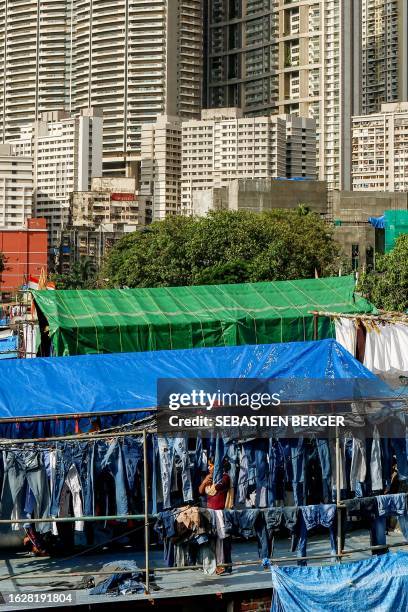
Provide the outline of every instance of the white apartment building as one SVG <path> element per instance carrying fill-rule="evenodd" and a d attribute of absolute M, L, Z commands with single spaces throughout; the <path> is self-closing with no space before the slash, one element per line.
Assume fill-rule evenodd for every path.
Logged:
<path fill-rule="evenodd" d="M 316 122 L 318 170 L 320 180 L 327 180 L 329 189 L 350 189 L 351 149 L 350 145 L 351 115 L 359 113 L 359 89 L 358 80 L 359 66 L 360 14 L 359 0 L 294 0 L 273 0 L 275 19 L 275 33 L 278 50 L 276 72 L 279 83 L 277 105 L 279 113 L 287 113 L 314 118 Z"/>
<path fill-rule="evenodd" d="M 242 117 L 242 111 L 235 108 L 203 110 L 201 119 L 182 122 L 181 208 L 184 214 L 191 214 L 196 193 L 227 185 L 235 179 L 256 179 L 298 177 L 316 178 L 315 124 L 313 120 L 295 117 L 277 116 L 251 117 Z"/>
<path fill-rule="evenodd" d="M 70 117 L 64 110 L 41 114 L 41 119 L 21 129 L 20 138 L 11 143 L 16 154 L 20 156 L 31 157 L 33 161 L 33 211 L 35 216 L 46 218 L 50 248 L 58 247 L 62 227 L 68 222 L 70 194 L 75 191 L 88 191 L 91 186 L 91 178 L 102 174 L 102 137 L 103 121 L 102 114 L 94 109 L 83 109 L 80 116 Z"/>
<path fill-rule="evenodd" d="M 140 156 L 141 125 L 154 121 L 161 113 L 191 118 L 199 116 L 202 96 L 203 20 L 201 0 L 93 0 L 50 0 L 46 3 L 35 0 L 0 0 L 0 142 L 15 139 L 23 123 L 39 120 L 41 113 L 61 109 L 77 113 L 83 108 L 104 108 L 104 132 L 103 136 L 104 168 L 108 174 L 115 172 L 134 176 Z"/>
<path fill-rule="evenodd" d="M 408 191 L 408 102 L 383 104 L 380 112 L 369 115 L 353 117 L 352 143 L 353 151 L 353 166 L 352 170 L 353 190 L 360 191 L 378 191 L 401 192 Z"/>
<path fill-rule="evenodd" d="M 408 4 L 406 0 L 361 0 L 361 114 L 369 114 L 379 111 L 382 103 L 407 100 L 408 96 Z"/>
<path fill-rule="evenodd" d="M 155 123 L 144 125 L 142 129 L 141 148 L 141 194 L 152 198 L 153 218 L 157 220 L 173 214 L 181 214 L 181 200 L 180 196 L 181 182 L 182 125 L 180 117 L 160 116 Z"/>
<path fill-rule="evenodd" d="M 33 186 L 32 157 L 16 155 L 9 144 L 4 144 L 0 146 L 0 226 L 10 228 L 24 226 L 27 219 L 33 216 L 32 202 Z"/>

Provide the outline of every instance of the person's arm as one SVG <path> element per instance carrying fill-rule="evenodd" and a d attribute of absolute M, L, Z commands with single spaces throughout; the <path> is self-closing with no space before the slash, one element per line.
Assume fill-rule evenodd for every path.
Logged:
<path fill-rule="evenodd" d="M 215 486 L 216 491 L 224 491 L 229 490 L 230 486 L 230 479 L 228 475 L 229 474 L 224 474 L 221 481 L 217 484 Z"/>
<path fill-rule="evenodd" d="M 205 493 L 205 489 L 206 487 L 211 485 L 212 483 L 212 476 L 209 474 L 208 474 L 199 486 L 199 493 L 200 495 L 204 495 Z"/>

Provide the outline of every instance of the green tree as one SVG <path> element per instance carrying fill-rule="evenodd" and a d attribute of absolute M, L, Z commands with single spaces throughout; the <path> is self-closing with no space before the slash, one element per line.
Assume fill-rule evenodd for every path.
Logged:
<path fill-rule="evenodd" d="M 309 212 L 304 205 L 297 210 L 275 210 L 262 213 L 243 211 L 215 211 L 202 218 L 175 216 L 154 223 L 141 232 L 136 232 L 125 237 L 112 248 L 105 260 L 101 275 L 108 287 L 145 287 L 250 282 L 314 277 L 315 271 L 320 275 L 337 274 L 342 264 L 339 246 L 333 241 L 333 229 L 317 215 Z"/>
<path fill-rule="evenodd" d="M 394 249 L 384 255 L 376 257 L 376 268 L 375 272 L 369 272 L 362 275 L 359 281 L 358 289 L 376 306 L 381 309 L 392 311 L 406 311 L 408 308 L 408 234 L 399 237 L 396 242 Z"/>
<path fill-rule="evenodd" d="M 71 269 L 68 273 L 60 274 L 56 274 L 52 276 L 52 279 L 55 283 L 57 289 L 90 289 L 95 287 L 97 280 L 97 272 L 96 267 L 93 261 L 86 257 L 84 257 L 74 263 Z"/>

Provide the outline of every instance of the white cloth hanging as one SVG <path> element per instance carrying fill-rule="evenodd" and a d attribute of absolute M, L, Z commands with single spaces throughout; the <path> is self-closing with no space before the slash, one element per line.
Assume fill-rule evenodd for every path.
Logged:
<path fill-rule="evenodd" d="M 371 372 L 385 372 L 408 373 L 408 326 L 397 323 L 385 323 L 387 324 L 367 327 L 364 362 L 364 364 Z"/>
<path fill-rule="evenodd" d="M 348 351 L 355 357 L 356 350 L 357 330 L 353 319 L 350 319 L 345 317 L 335 318 L 335 325 L 336 341 L 338 342 Z"/>

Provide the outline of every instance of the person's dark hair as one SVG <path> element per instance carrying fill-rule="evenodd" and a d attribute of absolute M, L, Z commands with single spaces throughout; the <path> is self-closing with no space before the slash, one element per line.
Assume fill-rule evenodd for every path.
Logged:
<path fill-rule="evenodd" d="M 223 469 L 225 472 L 229 472 L 231 468 L 231 466 L 230 461 L 226 458 L 224 458 L 223 463 Z"/>

